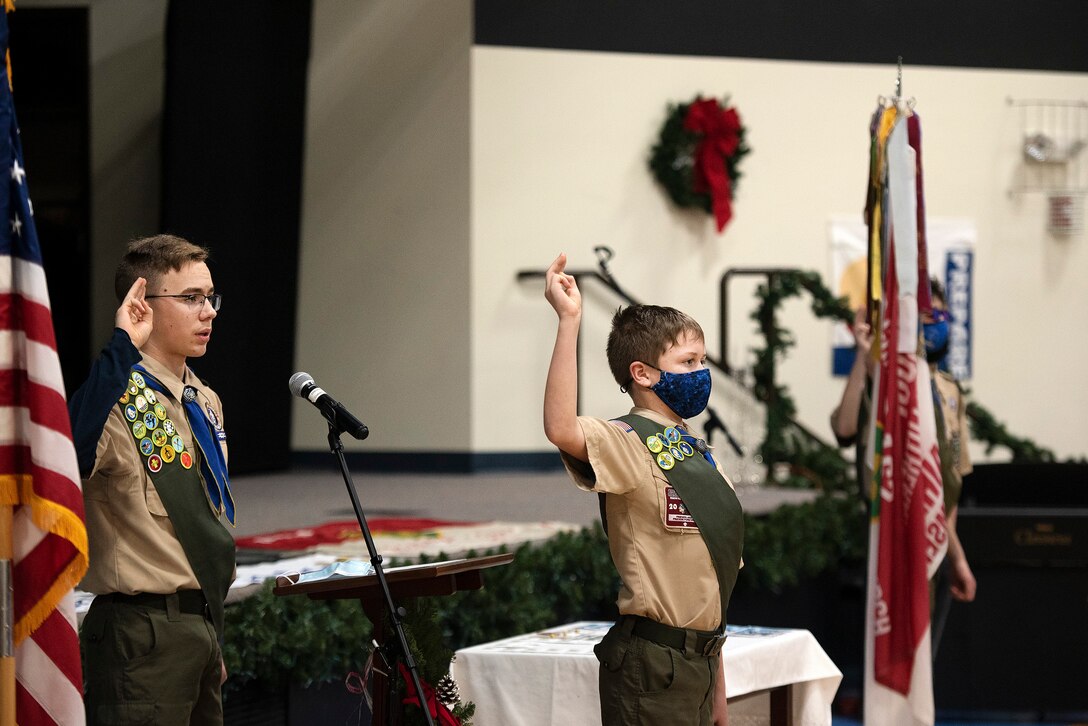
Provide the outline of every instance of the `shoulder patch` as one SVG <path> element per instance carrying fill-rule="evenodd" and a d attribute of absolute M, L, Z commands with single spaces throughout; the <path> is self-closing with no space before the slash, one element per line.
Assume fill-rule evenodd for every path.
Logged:
<path fill-rule="evenodd" d="M 623 421 L 615 419 L 608 421 L 612 424 L 624 431 L 628 433 L 634 433 L 634 429 L 630 425 Z"/>

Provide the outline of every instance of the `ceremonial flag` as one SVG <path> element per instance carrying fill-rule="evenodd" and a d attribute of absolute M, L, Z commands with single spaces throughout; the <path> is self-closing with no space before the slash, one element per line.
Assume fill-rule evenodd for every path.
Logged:
<path fill-rule="evenodd" d="M 13 595 L 4 615 L 11 627 L 8 642 L 0 644 L 4 678 L 11 679 L 11 650 L 14 645 L 15 684 L 4 684 L 0 720 L 10 717 L 10 694 L 14 693 L 15 711 L 19 726 L 85 724 L 79 647 L 71 591 L 86 571 L 88 550 L 80 479 L 72 438 L 41 253 L 34 226 L 10 84 L 10 62 L 0 78 L 0 168 L 7 183 L 0 195 L 0 504 L 0 512 L 13 512 L 0 526 L 0 553 Z M 7 59 L 8 33 L 6 13 L 0 13 L 0 48 Z"/>
<path fill-rule="evenodd" d="M 879 351 L 880 362 L 874 383 L 873 419 L 869 438 L 874 482 L 871 514 L 865 662 L 865 722 L 870 725 L 932 725 L 934 721 L 930 635 L 929 584 L 947 550 L 940 460 L 928 365 L 919 354 L 919 286 L 925 274 L 925 245 L 917 175 L 919 146 L 908 143 L 907 126 L 919 124 L 914 116 L 896 119 L 882 142 L 880 181 L 875 207 L 879 223 L 880 275 L 876 308 L 880 311 L 874 348 Z M 916 129 L 912 129 L 908 141 L 916 142 Z"/>

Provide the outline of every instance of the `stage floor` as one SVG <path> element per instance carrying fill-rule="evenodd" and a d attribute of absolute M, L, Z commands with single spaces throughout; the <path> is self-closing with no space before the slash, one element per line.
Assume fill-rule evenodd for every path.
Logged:
<path fill-rule="evenodd" d="M 477 522 L 492 521 L 530 522 L 553 521 L 588 526 L 599 519 L 598 498 L 577 488 L 563 471 L 549 472 L 492 472 L 472 474 L 432 474 L 353 472 L 354 483 L 366 517 L 415 517 Z M 232 476 L 232 491 L 238 514 L 234 536 L 241 537 L 355 517 L 340 471 L 330 470 L 298 470 Z M 798 503 L 815 497 L 815 492 L 809 490 L 738 487 L 737 494 L 745 511 L 755 514 L 770 512 L 782 503 Z"/>

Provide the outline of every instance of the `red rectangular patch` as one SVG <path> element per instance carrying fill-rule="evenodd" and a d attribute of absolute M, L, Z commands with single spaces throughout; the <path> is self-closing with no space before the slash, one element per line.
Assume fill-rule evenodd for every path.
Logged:
<path fill-rule="evenodd" d="M 695 522 L 680 497 L 672 486 L 665 486 L 665 493 L 666 503 L 665 522 L 667 527 L 698 528 Z"/>

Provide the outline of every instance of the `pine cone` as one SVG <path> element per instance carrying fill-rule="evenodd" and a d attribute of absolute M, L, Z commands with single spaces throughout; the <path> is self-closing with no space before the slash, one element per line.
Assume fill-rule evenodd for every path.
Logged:
<path fill-rule="evenodd" d="M 460 695 L 455 681 L 447 674 L 441 678 L 436 687 L 436 696 L 440 702 L 449 707 L 451 707 L 460 702 Z"/>

